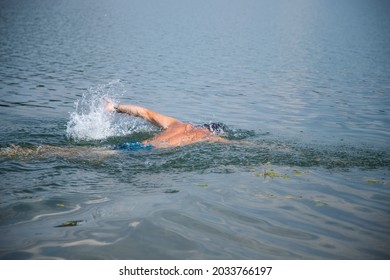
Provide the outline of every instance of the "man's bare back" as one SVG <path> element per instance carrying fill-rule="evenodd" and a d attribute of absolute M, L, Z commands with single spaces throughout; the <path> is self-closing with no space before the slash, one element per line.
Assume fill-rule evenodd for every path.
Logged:
<path fill-rule="evenodd" d="M 149 145 L 158 148 L 165 148 L 179 146 L 183 146 L 205 141 L 212 142 L 227 142 L 227 140 L 217 135 L 214 135 L 209 129 L 202 127 L 198 127 L 188 123 L 184 123 L 176 119 L 162 115 L 158 113 L 143 107 L 133 105 L 115 104 L 112 100 L 104 99 L 104 107 L 106 112 L 113 112 L 124 113 L 133 116 L 139 117 L 162 129 L 162 131 L 153 137 L 142 142 L 142 144 Z"/>
<path fill-rule="evenodd" d="M 190 124 L 182 123 L 177 123 L 170 126 L 169 127 L 153 137 L 153 138 L 143 141 L 143 144 L 149 144 L 155 147 L 159 148 L 163 148 L 177 146 L 183 146 L 196 143 L 205 141 L 214 142 L 222 142 L 226 140 L 218 136 L 212 134 L 208 129 L 200 127 L 196 127 Z"/>

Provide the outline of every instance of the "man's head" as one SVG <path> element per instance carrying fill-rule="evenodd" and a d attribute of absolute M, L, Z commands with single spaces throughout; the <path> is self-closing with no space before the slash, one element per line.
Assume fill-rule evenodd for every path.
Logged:
<path fill-rule="evenodd" d="M 211 123 L 206 123 L 201 126 L 205 128 L 206 128 L 211 132 L 218 135 L 223 134 L 225 132 L 224 129 L 225 125 L 223 123 L 217 122 L 209 122 Z"/>

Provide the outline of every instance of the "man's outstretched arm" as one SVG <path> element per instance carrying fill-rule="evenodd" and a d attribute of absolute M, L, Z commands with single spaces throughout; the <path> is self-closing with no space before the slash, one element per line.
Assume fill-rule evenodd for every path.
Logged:
<path fill-rule="evenodd" d="M 167 129 L 171 125 L 181 122 L 176 119 L 169 117 L 163 115 L 148 109 L 140 106 L 133 105 L 117 104 L 115 107 L 115 103 L 111 100 L 104 99 L 104 105 L 105 111 L 110 112 L 126 113 L 132 116 L 139 117 L 163 129 Z"/>

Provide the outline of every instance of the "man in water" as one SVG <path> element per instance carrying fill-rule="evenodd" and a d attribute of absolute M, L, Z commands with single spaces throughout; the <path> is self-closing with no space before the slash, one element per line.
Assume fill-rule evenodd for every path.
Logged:
<path fill-rule="evenodd" d="M 10 145 L 8 148 L 0 149 L 0 156 L 28 158 L 32 156 L 38 156 L 51 155 L 63 157 L 80 157 L 87 158 L 104 157 L 117 154 L 117 150 L 135 150 L 155 148 L 166 148 L 171 147 L 184 146 L 200 142 L 221 142 L 225 143 L 230 141 L 217 135 L 224 131 L 222 123 L 212 123 L 201 126 L 195 126 L 191 124 L 182 122 L 178 120 L 158 113 L 140 106 L 119 104 L 115 104 L 112 100 L 104 99 L 103 102 L 105 112 L 114 112 L 123 113 L 141 118 L 162 129 L 162 131 L 151 138 L 146 140 L 141 143 L 137 142 L 131 142 L 117 145 L 114 149 L 108 149 L 104 147 L 62 147 L 43 145 L 36 148 L 22 147 L 15 145 Z"/>
<path fill-rule="evenodd" d="M 142 142 L 142 145 L 151 147 L 163 148 L 188 145 L 200 142 L 227 142 L 228 140 L 216 135 L 222 131 L 222 124 L 216 123 L 207 124 L 201 127 L 192 125 L 188 123 L 184 123 L 178 120 L 158 113 L 143 107 L 133 105 L 115 104 L 112 100 L 104 99 L 104 110 L 107 112 L 111 112 L 124 113 L 132 116 L 139 117 L 162 129 L 162 131 L 153 137 Z"/>

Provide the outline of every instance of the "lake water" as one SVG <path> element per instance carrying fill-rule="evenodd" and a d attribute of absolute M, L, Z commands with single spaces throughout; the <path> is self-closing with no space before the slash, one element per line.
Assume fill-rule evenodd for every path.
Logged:
<path fill-rule="evenodd" d="M 0 1 L 0 259 L 389 259 L 390 255 L 390 97 L 390 6 L 388 1 L 318 0 L 281 1 L 261 0 L 162 1 L 44 0 Z M 133 117 L 102 113 L 101 97 L 109 97 L 121 102 L 142 105 L 170 116 L 197 124 L 218 120 L 226 125 L 225 137 L 235 140 L 235 144 L 198 144 L 186 147 L 127 152 L 104 156 L 93 151 L 112 148 L 115 144 L 146 139 L 157 132 L 155 128 Z M 77 151 L 67 155 L 49 152 L 47 145 Z"/>

